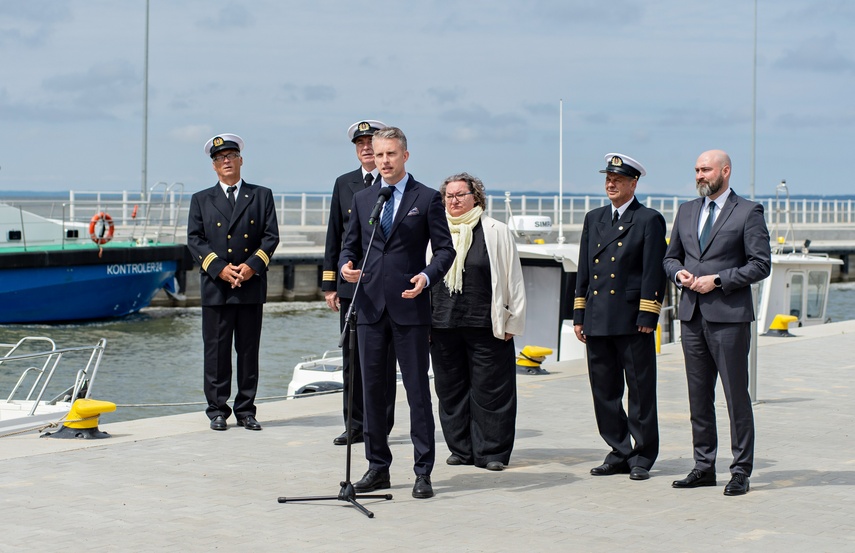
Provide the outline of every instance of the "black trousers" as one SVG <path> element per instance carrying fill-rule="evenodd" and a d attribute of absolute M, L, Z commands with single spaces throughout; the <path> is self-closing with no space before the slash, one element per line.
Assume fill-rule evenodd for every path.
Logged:
<path fill-rule="evenodd" d="M 212 419 L 219 415 L 228 418 L 233 412 L 227 403 L 231 393 L 232 369 L 232 345 L 237 353 L 237 381 L 238 391 L 234 400 L 234 412 L 237 418 L 243 418 L 249 415 L 255 416 L 256 410 L 254 403 L 257 390 L 259 370 L 259 347 L 262 324 L 263 304 L 228 304 L 216 306 L 202 306 L 202 328 L 204 351 L 204 391 L 208 405 L 205 413 Z"/>
<path fill-rule="evenodd" d="M 359 357 L 358 341 L 354 354 L 353 375 L 353 408 L 352 431 L 356 433 L 363 433 L 364 405 L 361 364 Z M 387 425 L 389 432 L 393 428 L 394 420 L 397 385 L 397 366 L 394 350 L 394 344 L 390 342 L 388 360 L 391 365 L 391 369 L 388 373 L 388 379 L 386 391 L 387 405 Z M 346 425 L 348 417 L 348 395 L 350 383 L 350 341 L 347 335 L 342 345 L 343 367 L 343 416 Z M 351 304 L 351 298 L 340 298 L 340 331 L 344 331 L 347 312 Z"/>
<path fill-rule="evenodd" d="M 705 471 L 715 471 L 717 448 L 717 433 L 715 407 L 715 391 L 717 378 L 720 374 L 726 400 L 730 422 L 731 448 L 733 457 L 730 472 L 750 476 L 753 469 L 755 432 L 752 406 L 748 386 L 748 355 L 750 347 L 750 323 L 712 323 L 703 319 L 698 309 L 692 319 L 681 323 L 681 337 L 686 366 L 695 468 Z"/>
<path fill-rule="evenodd" d="M 513 340 L 501 340 L 494 337 L 490 328 L 467 328 L 441 329 L 433 328 L 431 332 L 431 356 L 433 361 L 434 383 L 439 403 L 439 417 L 445 440 L 450 451 L 466 463 L 482 467 L 493 460 L 508 465 L 514 443 L 517 406 L 515 355 Z"/>
<path fill-rule="evenodd" d="M 391 365 L 389 361 L 389 344 L 393 343 L 400 367 L 410 412 L 410 435 L 414 448 L 414 474 L 419 475 L 430 475 L 435 461 L 435 424 L 433 416 L 428 372 L 429 368 L 429 325 L 397 325 L 390 316 L 385 312 L 375 324 L 358 324 L 358 337 L 362 367 L 365 415 L 364 424 L 365 450 L 370 469 L 381 471 L 388 470 L 392 461 L 392 455 L 388 443 L 388 431 L 386 411 L 388 404 L 386 393 Z"/>
<path fill-rule="evenodd" d="M 587 346 L 589 377 L 592 389 L 595 417 L 600 435 L 613 450 L 605 457 L 605 462 L 614 465 L 626 463 L 631 467 L 637 466 L 649 470 L 658 456 L 659 442 L 656 382 L 657 378 L 654 334 L 639 333 L 635 334 L 614 336 L 587 336 Z M 624 385 L 628 392 L 628 413 L 623 410 Z"/>

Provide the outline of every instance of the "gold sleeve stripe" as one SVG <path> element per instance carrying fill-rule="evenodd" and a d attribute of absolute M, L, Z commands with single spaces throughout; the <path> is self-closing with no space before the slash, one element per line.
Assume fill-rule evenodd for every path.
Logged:
<path fill-rule="evenodd" d="M 212 252 L 205 258 L 202 264 L 202 269 L 206 272 L 211 262 L 218 257 L 215 253 Z"/>
<path fill-rule="evenodd" d="M 640 311 L 651 312 L 651 313 L 660 314 L 661 308 L 662 306 L 660 302 L 651 300 L 647 300 L 641 299 L 639 307 Z"/>
<path fill-rule="evenodd" d="M 574 299 L 574 305 L 573 309 L 576 310 L 584 310 L 586 307 L 586 301 L 584 297 L 578 297 Z"/>
<path fill-rule="evenodd" d="M 323 281 L 336 281 L 335 275 L 335 271 L 323 271 Z"/>
<path fill-rule="evenodd" d="M 270 259 L 269 257 L 263 250 L 259 249 L 256 253 L 255 255 L 259 256 L 264 262 L 266 266 L 269 265 Z"/>

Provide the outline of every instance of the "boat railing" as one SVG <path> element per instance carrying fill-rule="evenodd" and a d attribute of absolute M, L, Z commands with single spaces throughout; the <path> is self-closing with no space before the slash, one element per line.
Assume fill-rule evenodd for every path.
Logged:
<path fill-rule="evenodd" d="M 92 390 L 92 384 L 98 371 L 106 344 L 106 339 L 101 339 L 93 346 L 81 346 L 58 348 L 53 340 L 46 337 L 26 336 L 14 344 L 0 344 L 0 348 L 8 349 L 4 355 L 0 357 L 0 367 L 5 364 L 9 366 L 22 364 L 26 365 L 4 402 L 9 403 L 16 401 L 31 401 L 32 405 L 28 414 L 32 416 L 49 391 L 55 395 L 44 403 L 52 405 L 57 402 L 90 397 Z M 64 357 L 74 357 L 76 353 L 89 354 L 86 364 L 76 372 L 73 385 L 55 392 L 51 385 Z M 50 346 L 42 346 L 35 351 L 26 351 L 44 342 Z"/>

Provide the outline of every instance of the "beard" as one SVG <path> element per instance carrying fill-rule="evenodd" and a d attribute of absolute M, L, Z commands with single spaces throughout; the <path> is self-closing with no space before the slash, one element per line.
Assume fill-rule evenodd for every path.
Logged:
<path fill-rule="evenodd" d="M 723 177 L 720 175 L 715 179 L 708 182 L 697 182 L 696 187 L 698 192 L 701 197 L 707 197 L 717 193 L 722 189 L 724 181 Z"/>

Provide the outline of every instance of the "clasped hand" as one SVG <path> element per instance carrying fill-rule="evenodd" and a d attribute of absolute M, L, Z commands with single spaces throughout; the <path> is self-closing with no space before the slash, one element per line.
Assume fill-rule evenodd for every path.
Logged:
<path fill-rule="evenodd" d="M 677 279 L 682 286 L 701 294 L 704 294 L 709 292 L 716 288 L 715 283 L 715 275 L 696 276 L 684 269 L 677 272 L 676 275 Z"/>
<path fill-rule="evenodd" d="M 219 277 L 230 284 L 232 288 L 240 287 L 242 282 L 249 280 L 255 273 L 255 270 L 244 263 L 236 266 L 230 263 L 220 272 Z"/>

